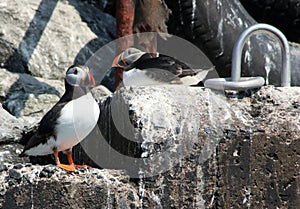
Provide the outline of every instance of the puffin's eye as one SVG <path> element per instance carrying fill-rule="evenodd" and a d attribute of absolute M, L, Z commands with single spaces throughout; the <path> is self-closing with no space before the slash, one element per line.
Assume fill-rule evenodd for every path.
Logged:
<path fill-rule="evenodd" d="M 78 70 L 76 68 L 73 73 L 73 74 L 77 75 L 78 74 Z"/>

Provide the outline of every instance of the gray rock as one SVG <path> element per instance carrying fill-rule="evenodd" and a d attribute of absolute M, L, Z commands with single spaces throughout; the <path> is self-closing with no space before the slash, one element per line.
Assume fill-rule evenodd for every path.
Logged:
<path fill-rule="evenodd" d="M 17 118 L 9 113 L 4 109 L 3 108 L 1 102 L 0 104 L 0 158 L 0 164 L 5 163 L 19 163 L 28 162 L 28 159 L 19 158 L 18 156 L 23 148 L 20 144 L 17 143 L 21 137 L 25 125 L 28 125 L 28 121 L 23 118 Z"/>
<path fill-rule="evenodd" d="M 18 72 L 27 73 L 29 72 L 28 69 L 27 63 L 25 58 L 20 51 L 16 48 L 17 46 L 6 40 L 3 40 L 2 37 L 4 35 L 1 31 L 0 34 L 0 66 L 3 67 L 7 68 L 12 72 Z"/>
<path fill-rule="evenodd" d="M 22 73 L 29 72 L 36 76 L 51 79 L 62 79 L 66 70 L 72 63 L 77 62 L 84 64 L 93 53 L 102 46 L 112 40 L 115 28 L 115 20 L 110 15 L 105 14 L 95 7 L 82 1 L 73 0 L 67 1 L 54 1 L 30 0 L 25 2 L 15 0 L 11 1 L 5 0 L 0 3 L 0 25 L 2 26 L 0 30 L 0 56 L 1 66 L 5 66 L 9 71 Z"/>
<path fill-rule="evenodd" d="M 12 140 L 7 140 L 7 138 L 2 138 L 2 143 L 0 146 L 0 163 L 24 163 L 29 162 L 29 159 L 25 158 L 20 158 L 19 155 L 23 149 L 23 146 L 19 144 L 17 144 L 17 142 L 20 137 L 16 137 L 15 139 L 14 137 L 14 142 L 10 141 Z"/>
<path fill-rule="evenodd" d="M 44 167 L 42 171 L 46 172 L 44 173 L 54 174 L 55 173 L 55 169 L 51 168 L 53 167 L 48 166 L 46 167 Z"/>
<path fill-rule="evenodd" d="M 199 141 L 199 130 L 206 130 L 209 126 L 214 130 L 210 133 L 206 134 L 205 138 L 214 137 L 215 140 L 206 141 L 205 147 L 204 160 L 209 158 L 209 153 L 213 152 L 213 148 L 223 133 L 222 128 L 233 123 L 236 118 L 229 114 L 225 97 L 220 96 L 212 92 L 208 89 L 196 88 L 192 88 L 181 86 L 163 86 L 155 87 L 123 88 L 101 103 L 101 113 L 99 123 L 99 129 L 94 132 L 84 141 L 81 144 L 84 150 L 100 167 L 116 168 L 122 168 L 126 167 L 130 174 L 137 178 L 139 177 L 140 169 L 152 176 L 166 171 L 178 163 L 184 158 L 194 144 Z M 110 147 L 127 156 L 138 157 L 143 157 L 138 160 L 131 161 L 122 155 L 115 156 Z M 164 163 L 157 163 L 161 159 L 165 159 Z M 110 143 L 108 147 L 105 143 L 105 139 Z M 162 155 L 157 155 L 157 153 L 162 153 Z M 107 156 L 112 156 L 110 160 Z"/>
<path fill-rule="evenodd" d="M 100 85 L 92 89 L 92 91 L 94 98 L 101 99 L 102 97 L 106 97 L 107 96 L 112 95 L 112 92 L 104 86 L 102 85 Z"/>
<path fill-rule="evenodd" d="M 17 83 L 18 77 L 19 79 L 19 74 L 13 73 L 12 73 L 8 71 L 4 68 L 0 68 L 0 76 L 2 79 L 0 81 L 0 95 L 1 101 L 5 101 L 6 98 L 5 98 L 8 93 L 9 93 L 11 88 L 16 81 Z"/>
<path fill-rule="evenodd" d="M 26 166 L 17 171 L 23 175 L 20 182 L 12 178 L 1 178 L 3 182 L 0 189 L 2 196 L 1 204 L 10 208 L 16 205 L 27 207 L 31 199 L 29 195 L 33 185 L 34 202 L 37 207 L 49 204 L 49 207 L 71 207 L 55 199 L 69 197 L 64 202 L 72 206 L 76 202 L 79 208 L 95 205 L 101 208 L 102 205 L 123 208 L 137 207 L 148 208 L 243 208 L 247 207 L 260 208 L 272 207 L 293 208 L 298 205 L 300 197 L 298 193 L 299 184 L 300 140 L 299 142 L 300 126 L 299 102 L 300 88 L 284 88 L 264 87 L 250 94 L 240 93 L 221 94 L 205 88 L 196 88 L 180 86 L 154 86 L 150 87 L 131 87 L 123 88 L 111 95 L 100 100 L 101 115 L 96 129 L 79 145 L 74 148 L 74 159 L 77 164 L 83 163 L 108 169 L 103 170 L 93 169 L 82 169 L 73 174 L 59 170 L 50 172 L 56 166 L 50 166 L 50 171 L 42 166 Z M 98 202 L 86 196 L 87 192 L 98 197 Z M 128 176 L 113 169 L 125 169 Z M 0 175 L 9 176 L 4 169 Z M 30 184 L 36 178 L 39 183 Z M 49 190 L 54 191 L 50 195 Z"/>
<path fill-rule="evenodd" d="M 0 172 L 8 170 L 8 169 L 7 165 L 2 164 L 1 166 L 0 164 Z"/>
<path fill-rule="evenodd" d="M 17 171 L 14 169 L 9 169 L 8 171 L 9 177 L 15 180 L 20 180 L 22 177 L 21 173 Z"/>
<path fill-rule="evenodd" d="M 3 108 L 0 102 L 0 122 L 1 120 L 0 127 L 0 142 L 4 142 L 5 141 L 8 143 L 14 141 L 21 136 L 21 133 L 24 126 L 24 121 L 20 119 L 20 120 L 16 118 L 10 114 L 5 110 Z"/>
<path fill-rule="evenodd" d="M 22 175 L 18 172 L 12 169 L 0 173 L 0 190 L 2 195 L 0 197 L 0 204 L 1 208 L 26 208 L 30 207 L 37 208 L 130 208 L 130 205 L 135 205 L 136 209 L 140 206 L 137 189 L 132 185 L 128 183 L 123 183 L 123 178 L 128 178 L 124 172 L 113 170 L 106 170 L 90 169 L 78 174 L 69 174 L 59 168 L 52 176 L 46 178 L 42 173 L 46 173 L 43 166 L 22 167 Z M 52 170 L 57 168 L 54 166 L 47 166 Z M 103 178 L 98 178 L 99 175 Z M 13 181 L 17 178 L 17 181 Z"/>
<path fill-rule="evenodd" d="M 97 131 L 81 144 L 84 151 L 99 167 L 125 169 L 131 176 L 139 179 L 139 193 L 143 208 L 213 208 L 276 207 L 292 208 L 299 203 L 298 185 L 300 154 L 299 156 L 300 113 L 298 108 L 300 89 L 296 87 L 292 88 L 284 88 L 264 87 L 257 91 L 250 94 L 234 93 L 226 97 L 208 89 L 200 88 L 188 88 L 181 86 L 156 86 L 152 87 L 130 87 L 121 89 L 101 103 L 102 115 L 99 122 L 99 131 Z M 85 158 L 83 153 L 76 155 Z"/>
<path fill-rule="evenodd" d="M 5 107 L 14 115 L 18 117 L 23 116 L 27 116 L 39 118 L 41 117 L 57 102 L 64 91 L 64 82 L 57 80 L 49 80 L 41 78 L 31 76 L 27 74 L 21 73 L 12 73 L 6 70 L 7 69 L 0 68 L 0 75 L 2 79 L 0 82 L 0 95 L 4 97 L 5 102 L 4 103 Z"/>
<path fill-rule="evenodd" d="M 23 164 L 19 163 L 16 164 L 12 167 L 15 169 L 19 169 L 23 168 Z"/>

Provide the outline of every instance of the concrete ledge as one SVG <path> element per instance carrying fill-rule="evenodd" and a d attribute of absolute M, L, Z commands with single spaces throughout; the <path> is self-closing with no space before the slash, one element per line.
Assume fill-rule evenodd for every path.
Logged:
<path fill-rule="evenodd" d="M 154 87 L 122 88 L 111 96 L 105 98 L 100 102 L 101 112 L 98 126 L 82 144 L 74 149 L 74 156 L 77 163 L 84 163 L 108 169 L 123 169 L 130 177 L 141 205 L 145 208 L 242 208 L 248 207 L 259 208 L 295 208 L 299 207 L 300 192 L 299 188 L 300 140 L 300 88 L 284 88 L 264 87 L 257 91 L 240 93 L 228 92 L 224 94 L 217 93 L 205 88 L 195 88 L 179 86 L 162 86 Z M 49 163 L 52 159 L 46 159 L 31 159 L 32 162 Z"/>

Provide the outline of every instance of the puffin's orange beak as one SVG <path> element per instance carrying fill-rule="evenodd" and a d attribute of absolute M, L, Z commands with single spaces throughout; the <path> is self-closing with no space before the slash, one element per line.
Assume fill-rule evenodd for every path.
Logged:
<path fill-rule="evenodd" d="M 118 67 L 123 68 L 119 63 L 120 58 L 121 58 L 122 53 L 121 53 L 115 57 L 112 64 L 112 67 Z"/>
<path fill-rule="evenodd" d="M 90 72 L 88 72 L 88 76 L 90 81 L 89 86 L 90 87 L 95 87 L 96 85 L 96 84 L 95 80 L 93 76 Z"/>

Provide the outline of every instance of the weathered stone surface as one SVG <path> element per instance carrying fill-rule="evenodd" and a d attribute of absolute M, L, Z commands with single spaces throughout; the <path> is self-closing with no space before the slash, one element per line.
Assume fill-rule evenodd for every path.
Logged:
<path fill-rule="evenodd" d="M 0 49 L 0 56 L 1 66 L 3 66 L 12 72 L 30 72 L 35 76 L 51 79 L 55 79 L 64 77 L 65 69 L 75 62 L 84 64 L 93 53 L 102 46 L 112 40 L 115 28 L 115 20 L 110 15 L 105 14 L 95 7 L 83 1 L 70 0 L 68 1 L 44 1 L 40 0 L 12 1 L 5 0 L 0 2 Z"/>
<path fill-rule="evenodd" d="M 8 113 L 7 111 L 3 109 L 1 102 L 0 104 L 0 164 L 5 163 L 10 163 L 28 161 L 27 159 L 22 160 L 17 156 L 19 155 L 22 148 L 22 146 L 16 143 L 21 136 L 22 131 L 26 122 L 24 119 L 16 118 Z"/>
<path fill-rule="evenodd" d="M 8 165 L 8 170 L 1 171 L 0 176 L 0 193 L 1 191 L 0 202 L 1 208 L 89 208 L 138 208 L 140 204 L 136 188 L 129 183 L 129 177 L 124 172 L 113 170 L 83 169 L 78 171 L 74 174 L 66 172 L 55 166 L 38 166 L 28 165 L 19 169 L 12 168 L 14 165 Z"/>
<path fill-rule="evenodd" d="M 138 183 L 140 200 L 144 208 L 233 208 L 258 207 L 298 208 L 299 203 L 299 169 L 300 157 L 299 152 L 300 144 L 299 135 L 300 129 L 299 100 L 300 88 L 283 88 L 265 87 L 256 92 L 239 94 L 233 93 L 227 93 L 225 97 L 203 88 L 188 88 L 180 86 L 163 86 L 161 87 L 145 87 L 121 89 L 110 97 L 101 101 L 100 106 L 102 111 L 98 125 L 99 129 L 94 131 L 80 146 L 75 149 L 75 155 L 78 162 L 92 162 L 94 166 L 118 169 L 125 169 Z M 134 157 L 131 161 L 126 157 Z"/>
<path fill-rule="evenodd" d="M 108 111 L 104 115 L 107 121 L 100 117 L 99 129 L 111 147 L 124 155 L 118 156 L 112 151 L 107 152 L 103 143 L 98 143 L 96 139 L 102 139 L 97 133 L 83 144 L 84 150 L 98 165 L 116 168 L 126 168 L 134 177 L 138 178 L 141 200 L 144 208 L 233 208 L 258 207 L 298 208 L 300 196 L 299 190 L 300 134 L 299 88 L 284 88 L 264 87 L 256 92 L 246 92 L 239 94 L 228 92 L 225 97 L 203 88 L 188 88 L 176 86 L 165 86 L 163 87 L 150 87 L 128 88 L 122 89 L 102 103 L 101 109 Z M 139 153 L 142 158 L 132 161 L 128 161 L 125 156 L 137 156 Z M 93 149 L 97 149 L 102 154 L 92 155 Z M 111 159 L 106 162 L 105 156 Z"/>
<path fill-rule="evenodd" d="M 94 97 L 94 98 L 101 99 L 103 97 L 108 96 L 112 94 L 112 92 L 104 86 L 100 85 L 92 89 L 92 93 Z"/>
<path fill-rule="evenodd" d="M 57 80 L 50 80 L 31 76 L 27 74 L 21 73 L 12 73 L 6 70 L 7 69 L 0 68 L 0 76 L 2 79 L 0 82 L 0 94 L 4 102 L 4 106 L 14 115 L 18 117 L 23 116 L 29 116 L 33 118 L 40 118 L 57 102 L 64 91 L 64 82 Z"/>
<path fill-rule="evenodd" d="M 4 33 L 0 32 L 0 66 L 2 67 L 6 67 L 11 70 L 9 71 L 16 72 L 21 72 L 25 73 L 26 71 L 28 74 L 28 68 L 27 63 L 24 57 L 17 49 L 15 45 L 6 40 L 3 40 L 2 38 L 3 34 Z"/>
<path fill-rule="evenodd" d="M 17 143 L 17 142 L 21 136 L 21 134 L 27 121 L 23 120 L 25 119 L 16 118 L 8 113 L 7 111 L 3 109 L 1 102 L 0 105 L 0 164 L 5 163 L 11 163 L 29 161 L 26 159 L 23 160 L 18 157 L 22 148 L 22 146 L 18 144 Z"/>
<path fill-rule="evenodd" d="M 284 88 L 264 87 L 257 91 L 239 93 L 231 92 L 220 94 L 204 88 L 195 88 L 179 86 L 156 86 L 150 87 L 123 88 L 112 95 L 100 100 L 101 113 L 98 126 L 89 137 L 74 149 L 74 161 L 111 169 L 125 169 L 132 179 L 124 181 L 134 187 L 133 195 L 129 199 L 137 197 L 141 208 L 243 208 L 247 207 L 260 208 L 298 208 L 300 196 L 299 190 L 300 138 L 299 88 Z M 19 179 L 10 178 L 9 185 L 18 185 L 18 191 L 27 191 L 27 187 L 19 183 Z M 40 178 L 52 178 L 53 174 L 47 170 L 39 173 Z M 37 184 L 51 188 L 58 186 L 55 182 Z M 7 198 L 19 194 L 15 189 L 12 193 L 6 192 Z M 54 159 L 44 159 L 34 162 L 49 163 Z M 87 188 L 83 185 L 78 183 L 79 193 Z M 11 167 L 2 170 L 7 173 L 11 169 L 19 170 Z M 84 199 L 80 199 L 80 204 L 89 204 Z M 54 193 L 50 195 L 42 193 L 46 197 L 53 198 Z M 47 203 L 49 199 L 45 198 L 41 200 Z M 74 202 L 70 197 L 68 204 Z M 108 174 L 114 170 L 107 170 Z"/>
<path fill-rule="evenodd" d="M 15 117 L 11 115 L 5 110 L 3 108 L 0 102 L 0 142 L 4 142 L 5 141 L 9 143 L 10 142 L 17 141 L 15 140 L 21 136 L 22 135 L 20 135 L 24 126 L 24 120 L 15 118 Z"/>

